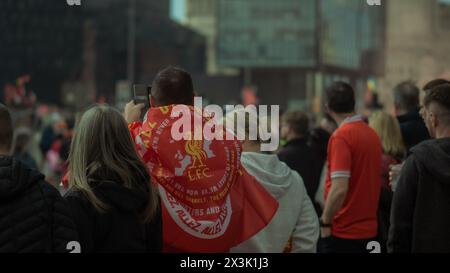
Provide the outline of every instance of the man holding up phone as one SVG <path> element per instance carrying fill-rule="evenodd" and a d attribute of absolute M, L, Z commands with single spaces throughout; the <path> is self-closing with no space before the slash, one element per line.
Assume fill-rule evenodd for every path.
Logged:
<path fill-rule="evenodd" d="M 127 104 L 125 110 L 125 116 L 138 151 L 150 171 L 152 182 L 156 184 L 160 192 L 163 215 L 163 243 L 165 252 L 228 252 L 233 247 L 248 239 L 264 228 L 270 222 L 278 207 L 278 202 L 256 180 L 245 171 L 240 162 L 242 148 L 238 140 L 203 140 L 188 139 L 174 140 L 171 134 L 171 127 L 180 118 L 170 115 L 175 106 L 183 106 L 191 116 L 201 116 L 202 126 L 209 120 L 194 109 L 194 91 L 191 76 L 183 69 L 168 67 L 158 73 L 153 83 L 149 100 L 150 108 L 143 123 L 140 120 L 141 112 L 145 107 L 145 103 L 138 99 Z M 194 136 L 194 125 L 187 133 Z"/>

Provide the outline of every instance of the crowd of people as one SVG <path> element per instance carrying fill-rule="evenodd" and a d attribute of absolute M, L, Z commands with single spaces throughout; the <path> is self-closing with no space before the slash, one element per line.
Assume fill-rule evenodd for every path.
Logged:
<path fill-rule="evenodd" d="M 80 115 L 43 109 L 26 117 L 28 127 L 18 122 L 13 109 L 0 104 L 0 252 L 85 252 L 202 252 L 265 253 L 364 253 L 370 252 L 369 243 L 377 242 L 380 252 L 450 252 L 450 82 L 442 79 L 433 80 L 420 90 L 413 82 L 402 82 L 392 90 L 395 115 L 380 108 L 366 116 L 356 113 L 355 89 L 346 82 L 335 82 L 325 90 L 325 114 L 313 124 L 308 114 L 300 111 L 287 112 L 282 115 L 279 132 L 284 144 L 274 153 L 262 152 L 263 138 L 194 139 L 195 126 L 208 124 L 214 117 L 203 113 L 189 125 L 182 140 L 174 140 L 170 131 L 177 118 L 171 113 L 175 106 L 184 105 L 191 116 L 198 117 L 199 111 L 194 106 L 195 94 L 191 77 L 188 72 L 176 67 L 168 67 L 159 72 L 152 83 L 149 110 L 131 100 L 121 112 L 105 104 L 93 106 Z M 250 118 L 245 120 L 246 137 L 251 127 L 264 125 L 259 116 L 256 125 Z M 225 123 L 239 113 L 235 111 L 222 119 Z M 218 125 L 214 130 L 229 130 Z"/>

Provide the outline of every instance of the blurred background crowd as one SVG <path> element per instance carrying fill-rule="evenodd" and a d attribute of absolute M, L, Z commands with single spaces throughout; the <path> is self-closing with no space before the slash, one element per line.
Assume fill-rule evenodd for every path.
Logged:
<path fill-rule="evenodd" d="M 379 6 L 370 6 L 363 0 L 285 0 L 281 1 L 259 0 L 112 0 L 82 1 L 81 6 L 70 6 L 64 1 L 24 0 L 5 0 L 0 2 L 0 61 L 0 96 L 2 101 L 13 110 L 16 129 L 15 153 L 31 166 L 39 168 L 56 184 L 60 179 L 77 113 L 93 103 L 108 103 L 121 109 L 132 97 L 132 83 L 150 83 L 157 71 L 169 64 L 181 66 L 192 74 L 197 94 L 203 97 L 205 104 L 279 104 L 284 112 L 303 111 L 305 115 L 292 114 L 285 117 L 302 135 L 309 136 L 309 143 L 318 143 L 318 162 L 324 162 L 326 154 L 326 142 L 335 125 L 331 119 L 324 114 L 323 97 L 324 88 L 337 80 L 343 80 L 355 86 L 358 111 L 369 117 L 372 112 L 382 110 L 393 115 L 407 114 L 412 109 L 410 104 L 404 109 L 395 108 L 394 89 L 398 83 L 408 80 L 421 87 L 434 78 L 450 78 L 449 62 L 450 36 L 450 2 L 445 0 L 386 0 Z"/>

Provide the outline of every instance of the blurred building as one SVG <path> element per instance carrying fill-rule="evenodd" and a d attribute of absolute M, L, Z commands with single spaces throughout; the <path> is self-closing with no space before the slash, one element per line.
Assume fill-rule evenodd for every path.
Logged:
<path fill-rule="evenodd" d="M 8 82 L 13 83 L 18 76 L 28 74 L 32 77 L 31 86 L 36 92 L 40 100 L 71 105 L 78 108 L 102 98 L 111 103 L 115 100 L 116 83 L 129 78 L 128 66 L 130 58 L 129 53 L 133 52 L 133 83 L 150 83 L 158 70 L 169 65 L 178 65 L 200 75 L 205 73 L 205 41 L 203 36 L 169 19 L 169 0 L 106 0 L 82 1 L 80 6 L 70 6 L 64 1 L 32 0 L 1 0 L 0 5 L 0 47 L 0 85 L 3 89 L 4 84 Z M 130 52 L 130 21 L 134 21 L 133 50 Z"/>
<path fill-rule="evenodd" d="M 218 65 L 239 68 L 244 70 L 242 84 L 252 86 L 263 104 L 278 104 L 285 108 L 321 111 L 322 89 L 334 80 L 346 80 L 358 87 L 358 95 L 363 96 L 369 79 L 383 74 L 383 54 L 385 42 L 384 30 L 385 8 L 369 6 L 364 1 L 354 0 L 286 0 L 282 1 L 260 0 L 217 0 L 215 17 L 217 17 L 217 39 L 216 52 Z"/>
<path fill-rule="evenodd" d="M 190 71 L 201 74 L 205 72 L 205 58 L 203 54 L 205 50 L 205 42 L 202 36 L 176 23 L 169 18 L 169 0 L 157 0 L 153 1 L 139 0 L 130 1 L 126 0 L 102 0 L 85 3 L 85 20 L 90 22 L 95 33 L 95 48 L 96 54 L 95 77 L 97 96 L 105 97 L 108 101 L 114 101 L 116 94 L 115 90 L 117 85 L 130 77 L 128 67 L 130 57 L 134 58 L 133 64 L 132 83 L 150 84 L 156 74 L 160 69 L 169 65 L 176 65 L 181 66 Z M 130 55 L 130 15 L 134 21 L 133 34 L 134 54 Z M 131 97 L 131 86 L 128 91 Z"/>
<path fill-rule="evenodd" d="M 415 80 L 421 87 L 428 81 L 438 77 L 450 78 L 450 3 L 447 1 L 431 0 L 391 0 L 386 2 L 388 12 L 387 13 L 386 40 L 387 38 L 386 55 L 386 71 L 382 86 L 383 93 L 382 99 L 388 103 L 392 101 L 391 91 L 393 87 L 401 81 L 408 80 Z"/>
<path fill-rule="evenodd" d="M 37 95 L 39 99 L 58 103 L 61 85 L 65 81 L 77 78 L 82 65 L 82 39 L 83 27 L 80 20 L 82 13 L 81 9 L 76 7 L 70 8 L 65 1 L 31 0 L 1 0 L 0 6 L 0 96 L 3 100 L 2 92 L 6 83 L 15 84 L 16 78 L 22 75 L 31 75 L 31 81 L 28 85 Z"/>
<path fill-rule="evenodd" d="M 362 109 L 368 102 L 364 100 L 372 93 L 378 92 L 378 79 L 384 75 L 386 32 L 386 5 L 376 6 L 369 6 L 366 1 L 350 0 L 335 0 L 327 1 L 321 0 L 320 4 L 318 30 L 320 34 L 319 43 L 319 69 L 315 76 L 316 82 L 314 100 L 314 107 L 316 111 L 322 108 L 322 91 L 334 81 L 341 80 L 349 82 L 355 87 L 357 99 L 357 108 Z"/>
<path fill-rule="evenodd" d="M 218 63 L 217 44 L 218 35 L 217 26 L 217 0 L 185 0 L 185 13 L 181 24 L 201 35 L 205 38 L 206 46 L 204 53 L 204 58 L 206 69 L 206 75 L 203 74 L 193 73 L 193 77 L 196 87 L 196 92 L 211 103 L 222 104 L 234 104 L 239 103 L 240 91 L 242 86 L 241 69 L 229 68 Z"/>
<path fill-rule="evenodd" d="M 206 49 L 205 53 L 207 74 L 211 76 L 224 75 L 236 75 L 240 72 L 238 70 L 225 67 L 218 64 L 216 51 L 217 47 L 217 8 L 218 0 L 185 0 L 185 9 L 184 20 L 180 23 L 194 30 L 202 35 L 206 38 Z"/>

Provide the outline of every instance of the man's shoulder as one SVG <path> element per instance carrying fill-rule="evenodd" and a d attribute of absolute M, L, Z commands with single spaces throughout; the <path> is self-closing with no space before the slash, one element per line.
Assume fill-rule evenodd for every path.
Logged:
<path fill-rule="evenodd" d="M 18 184 L 16 193 L 20 197 L 27 198 L 32 195 L 36 196 L 40 196 L 43 194 L 54 195 L 59 193 L 56 189 L 45 180 L 45 177 L 42 173 L 35 169 L 33 169 L 24 164 L 20 161 L 16 159 L 12 159 L 14 162 L 10 170 L 10 171 L 14 173 L 11 178 L 11 182 Z"/>
<path fill-rule="evenodd" d="M 298 157 L 298 153 L 297 153 L 295 148 L 284 146 L 286 147 L 282 147 L 277 153 L 278 158 L 283 162 L 291 160 L 296 157 L 296 154 Z"/>
<path fill-rule="evenodd" d="M 357 128 L 350 124 L 344 124 L 336 129 L 336 130 L 331 136 L 329 141 L 332 142 L 339 139 L 340 140 L 345 140 L 347 141 L 349 137 L 354 133 L 352 132 L 356 132 Z"/>
<path fill-rule="evenodd" d="M 334 133 L 330 139 L 331 145 L 338 143 L 344 143 L 351 147 L 356 148 L 362 152 L 375 151 L 375 149 L 379 149 L 381 154 L 381 141 L 379 137 L 375 131 L 364 122 L 356 122 L 351 125 L 349 124 L 341 127 Z"/>
<path fill-rule="evenodd" d="M 337 138 L 341 137 L 343 138 L 347 138 L 355 136 L 361 136 L 365 138 L 368 137 L 373 137 L 377 136 L 376 132 L 366 123 L 362 121 L 357 121 L 359 122 L 356 122 L 345 124 L 341 126 L 333 133 L 332 137 Z"/>
<path fill-rule="evenodd" d="M 278 157 L 283 161 L 283 159 L 296 159 L 302 157 L 306 157 L 311 154 L 313 154 L 313 148 L 305 144 L 303 145 L 287 145 L 281 148 L 277 153 Z"/>

